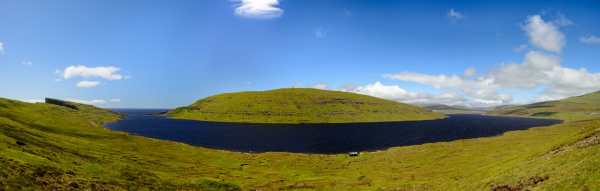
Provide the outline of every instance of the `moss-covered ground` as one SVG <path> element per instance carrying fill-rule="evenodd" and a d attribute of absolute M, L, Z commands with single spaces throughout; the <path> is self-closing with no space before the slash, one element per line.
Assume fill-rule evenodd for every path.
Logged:
<path fill-rule="evenodd" d="M 442 119 L 445 115 L 411 105 L 360 94 L 305 88 L 290 88 L 265 91 L 228 93 L 211 96 L 200 100 L 186 107 L 177 108 L 169 113 L 176 118 L 209 121 L 255 123 L 336 123 L 369 122 L 398 121 Z"/>
<path fill-rule="evenodd" d="M 600 91 L 580 96 L 572 97 L 560 100 L 549 101 L 519 106 L 514 106 L 506 108 L 492 110 L 484 115 L 508 116 L 529 117 L 536 118 L 559 119 L 569 121 L 573 121 L 591 119 L 600 119 Z"/>
<path fill-rule="evenodd" d="M 536 127 L 529 130 L 508 132 L 502 136 L 453 141 L 403 147 L 395 147 L 385 151 L 370 153 L 362 153 L 358 156 L 316 154 L 272 153 L 251 154 L 207 149 L 183 144 L 130 135 L 105 129 L 97 125 L 103 122 L 116 120 L 122 116 L 108 110 L 82 105 L 79 110 L 48 104 L 33 104 L 0 98 L 0 190 L 237 190 L 469 190 L 600 190 L 600 147 L 598 143 L 600 127 L 600 120 L 578 120 L 547 127 Z"/>

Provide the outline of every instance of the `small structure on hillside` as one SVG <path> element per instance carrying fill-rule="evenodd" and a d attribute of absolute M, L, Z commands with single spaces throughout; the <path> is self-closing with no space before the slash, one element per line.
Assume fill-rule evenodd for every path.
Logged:
<path fill-rule="evenodd" d="M 357 156 L 358 154 L 358 152 L 351 152 L 350 151 L 349 156 Z"/>

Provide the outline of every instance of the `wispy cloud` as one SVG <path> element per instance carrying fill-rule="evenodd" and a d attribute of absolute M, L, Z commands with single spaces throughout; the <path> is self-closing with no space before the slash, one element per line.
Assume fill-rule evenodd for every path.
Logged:
<path fill-rule="evenodd" d="M 124 76 L 124 79 L 129 79 L 130 77 L 131 76 L 128 75 Z"/>
<path fill-rule="evenodd" d="M 353 13 L 346 9 L 344 9 L 342 13 L 342 16 L 346 19 L 354 15 L 353 14 Z"/>
<path fill-rule="evenodd" d="M 32 62 L 28 61 L 30 62 L 24 61 L 20 63 L 23 64 L 31 66 L 32 64 Z"/>
<path fill-rule="evenodd" d="M 329 89 L 329 86 L 324 82 L 319 82 L 321 83 L 311 84 L 307 84 L 305 88 L 323 89 L 324 90 Z"/>
<path fill-rule="evenodd" d="M 504 35 L 498 31 L 496 33 L 496 40 L 500 40 L 500 38 Z"/>
<path fill-rule="evenodd" d="M 464 15 L 459 12 L 455 12 L 452 8 L 447 14 L 447 16 L 446 17 L 450 19 L 453 25 L 454 24 L 458 21 L 458 20 L 466 18 Z"/>
<path fill-rule="evenodd" d="M 284 12 L 282 9 L 275 7 L 279 4 L 278 0 L 231 0 L 234 1 L 238 1 L 242 2 L 233 6 L 240 6 L 235 9 L 235 14 L 244 17 L 248 18 L 263 19 L 268 19 L 277 18 L 282 16 Z"/>
<path fill-rule="evenodd" d="M 560 12 L 558 12 L 557 15 L 558 18 L 554 21 L 552 22 L 555 24 L 559 26 L 562 26 L 575 25 L 572 21 L 566 18 L 564 14 L 560 14 Z"/>
<path fill-rule="evenodd" d="M 58 79 L 54 79 L 53 81 L 62 81 L 59 77 Z"/>
<path fill-rule="evenodd" d="M 246 81 L 246 84 L 250 84 L 249 80 L 247 83 Z"/>
<path fill-rule="evenodd" d="M 291 88 L 302 88 L 303 86 L 303 84 L 301 83 L 297 83 L 299 84 L 296 84 L 288 87 Z"/>
<path fill-rule="evenodd" d="M 580 39 L 580 42 L 592 44 L 600 44 L 600 38 L 597 38 L 597 37 L 593 35 L 591 36 L 587 38 L 586 39 L 583 35 Z"/>
<path fill-rule="evenodd" d="M 551 11 L 551 8 L 543 8 L 540 12 L 539 11 L 540 15 L 545 15 Z"/>
<path fill-rule="evenodd" d="M 120 102 L 121 100 L 117 98 L 118 99 L 111 99 L 108 101 L 115 102 Z"/>
<path fill-rule="evenodd" d="M 527 48 L 527 46 L 528 45 L 525 44 L 521 45 L 518 47 L 513 48 L 513 49 L 515 52 L 519 52 Z"/>
<path fill-rule="evenodd" d="M 81 81 L 77 83 L 76 86 L 77 87 L 86 87 L 84 88 L 92 87 L 96 86 L 100 84 L 101 83 L 97 81 L 91 82 L 93 81 Z"/>
<path fill-rule="evenodd" d="M 74 102 L 79 103 L 91 105 L 102 104 L 106 104 L 107 102 L 103 100 L 90 100 L 92 101 L 81 100 L 69 98 L 65 98 L 66 101 Z"/>
<path fill-rule="evenodd" d="M 101 77 L 110 80 L 118 80 L 122 79 L 122 75 L 118 74 L 112 74 L 120 70 L 120 68 L 112 67 L 103 67 L 89 68 L 85 66 L 70 66 L 65 69 L 63 75 L 65 80 L 74 77 L 79 76 L 87 78 L 92 77 Z"/>
<path fill-rule="evenodd" d="M 3 54 L 4 54 L 4 51 L 3 44 L 4 43 L 0 42 L 0 53 Z"/>
<path fill-rule="evenodd" d="M 318 28 L 315 30 L 316 36 L 317 37 L 322 38 L 326 36 L 326 34 L 331 30 L 329 29 Z"/>

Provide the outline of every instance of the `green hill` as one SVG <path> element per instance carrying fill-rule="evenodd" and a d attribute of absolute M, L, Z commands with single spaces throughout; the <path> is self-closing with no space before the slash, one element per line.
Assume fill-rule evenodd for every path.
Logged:
<path fill-rule="evenodd" d="M 514 106 L 500 109 L 496 109 L 486 113 L 486 115 L 507 116 L 532 117 L 537 118 L 562 119 L 563 120 L 573 120 L 595 118 L 600 117 L 600 91 L 580 96 L 572 97 L 560 100 L 548 101 L 535 103 L 526 105 Z"/>
<path fill-rule="evenodd" d="M 434 111 L 435 112 L 446 114 L 480 114 L 485 113 L 482 111 L 474 110 L 464 106 L 450 106 L 442 104 L 412 104 L 416 106 L 417 106 Z"/>
<path fill-rule="evenodd" d="M 56 105 L 42 103 L 34 104 L 0 98 L 0 190 L 259 190 L 502 190 L 598 190 L 600 155 L 599 136 L 600 120 L 575 121 L 548 127 L 538 127 L 523 131 L 507 132 L 502 136 L 452 141 L 393 148 L 375 153 L 363 152 L 354 158 L 341 153 L 336 155 L 289 153 L 243 153 L 208 149 L 180 143 L 130 135 L 126 133 L 108 130 L 93 124 L 116 120 L 123 116 L 118 113 L 82 104 L 76 104 L 78 110 Z"/>
<path fill-rule="evenodd" d="M 0 190 L 253 190 L 484 190 L 599 190 L 600 148 L 599 144 L 600 120 L 588 120 L 569 122 L 548 127 L 538 127 L 523 131 L 506 132 L 503 136 L 462 140 L 393 148 L 378 152 L 363 152 L 354 158 L 343 154 L 330 155 L 273 152 L 263 153 L 243 153 L 208 149 L 180 143 L 130 135 L 126 133 L 108 130 L 93 124 L 116 120 L 123 116 L 118 113 L 82 104 L 76 104 L 77 110 L 61 106 L 42 103 L 34 104 L 0 98 Z"/>
<path fill-rule="evenodd" d="M 290 88 L 265 91 L 230 93 L 221 94 L 204 98 L 189 106 L 178 108 L 170 112 L 175 118 L 211 121 L 257 123 L 339 123 L 362 122 L 373 122 L 396 121 L 441 119 L 445 115 L 411 105 L 360 94 L 305 88 Z"/>

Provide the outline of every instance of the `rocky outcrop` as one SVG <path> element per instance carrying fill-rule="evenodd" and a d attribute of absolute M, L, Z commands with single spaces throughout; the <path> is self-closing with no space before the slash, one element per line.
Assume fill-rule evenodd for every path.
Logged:
<path fill-rule="evenodd" d="M 59 100 L 49 98 L 45 98 L 45 103 L 57 105 L 67 107 L 72 109 L 79 110 L 77 107 L 77 106 L 70 104 L 70 103 Z"/>

